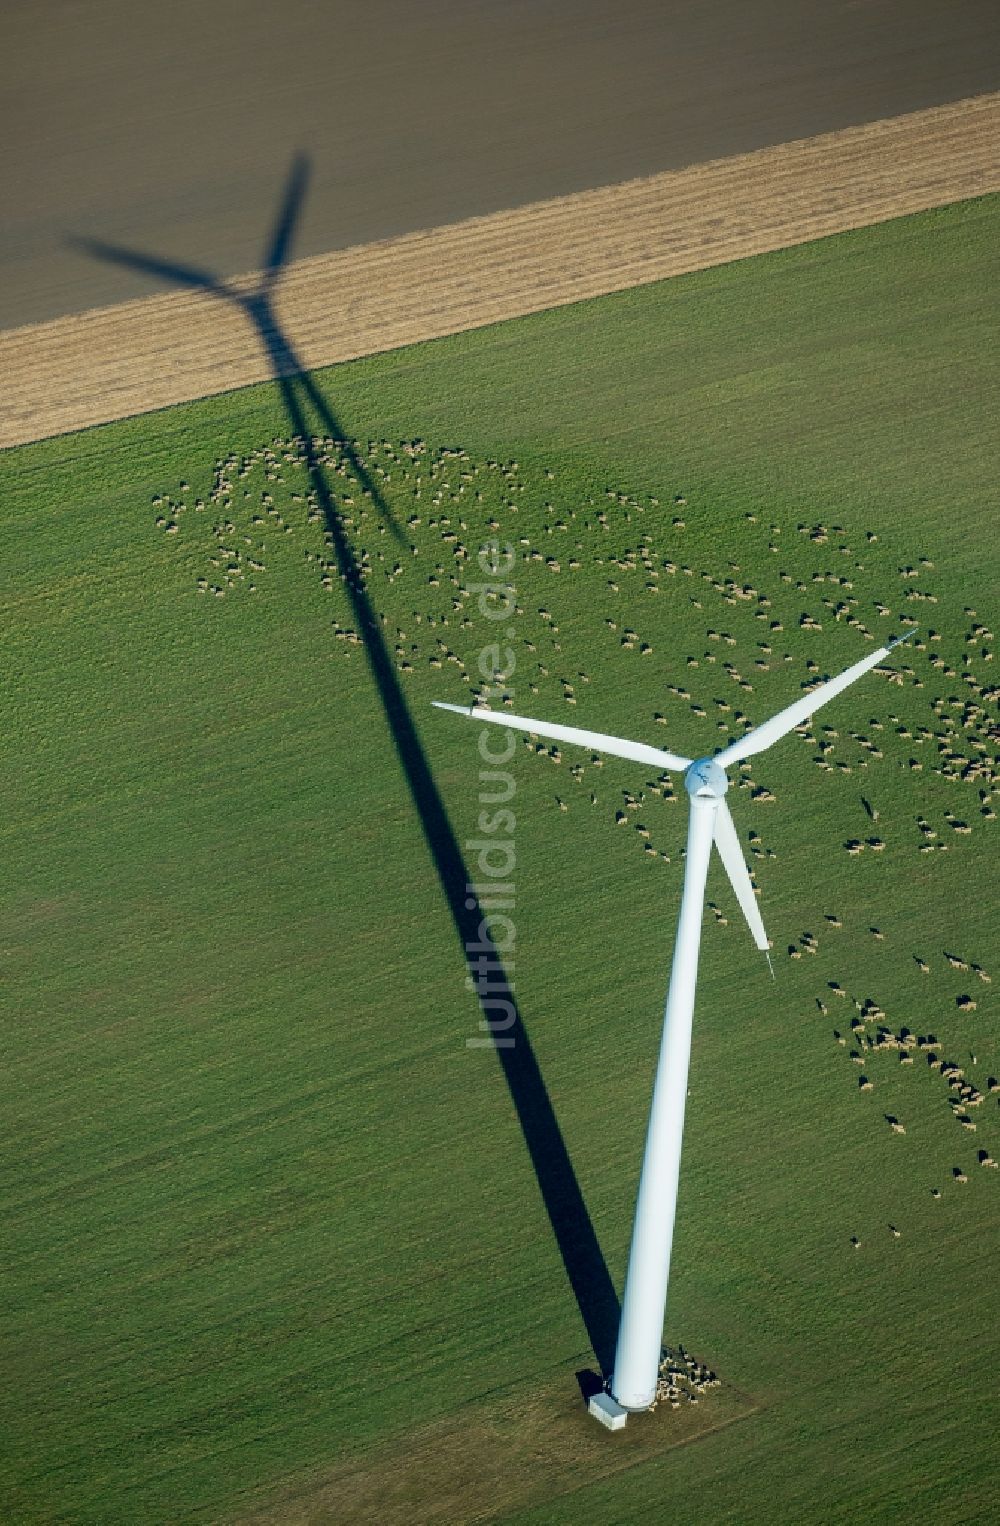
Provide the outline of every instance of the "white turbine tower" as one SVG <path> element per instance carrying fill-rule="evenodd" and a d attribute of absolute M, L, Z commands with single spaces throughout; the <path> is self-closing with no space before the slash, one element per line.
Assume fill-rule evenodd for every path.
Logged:
<path fill-rule="evenodd" d="M 812 690 L 711 757 L 692 760 L 643 743 L 490 710 L 435 701 L 434 705 L 472 718 L 684 774 L 690 805 L 683 889 L 634 1222 L 610 1393 L 591 1399 L 591 1411 L 613 1430 L 624 1424 L 628 1412 L 647 1410 L 654 1400 L 659 1372 L 680 1161 L 704 895 L 711 850 L 714 841 L 758 949 L 767 953 L 769 944 L 725 794 L 728 784 L 726 768 L 768 748 L 871 669 L 913 633 L 913 629 Z"/>

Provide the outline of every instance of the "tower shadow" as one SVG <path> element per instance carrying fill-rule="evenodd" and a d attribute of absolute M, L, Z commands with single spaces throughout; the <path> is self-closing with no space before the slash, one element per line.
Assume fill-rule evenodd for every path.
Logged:
<path fill-rule="evenodd" d="M 162 260 L 97 240 L 74 238 L 69 243 L 90 255 L 212 295 L 238 306 L 255 328 L 264 349 L 323 516 L 385 719 L 469 972 L 471 988 L 478 992 L 486 1031 L 495 1032 L 489 1011 L 502 1004 L 510 1018 L 493 1044 L 512 1099 L 555 1239 L 594 1354 L 603 1373 L 611 1370 L 620 1312 L 620 1305 L 528 1033 L 481 906 L 402 689 L 393 660 L 314 439 L 314 433 L 337 440 L 354 476 L 399 542 L 406 540 L 378 484 L 353 447 L 329 402 L 301 362 L 274 309 L 274 293 L 287 260 L 308 183 L 309 163 L 303 155 L 293 162 L 256 289 L 243 290 L 193 266 Z M 480 984 L 483 957 L 490 966 L 487 1001 Z"/>

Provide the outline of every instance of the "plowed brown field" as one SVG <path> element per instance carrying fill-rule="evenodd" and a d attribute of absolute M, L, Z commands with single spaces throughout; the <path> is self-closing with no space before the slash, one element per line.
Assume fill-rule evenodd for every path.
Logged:
<path fill-rule="evenodd" d="M 1000 189 L 1000 92 L 910 114 L 293 263 L 283 277 L 276 306 L 286 334 L 310 369 L 738 259 Z M 270 367 L 252 326 L 234 305 L 184 291 L 0 333 L 0 373 L 5 378 L 0 413 L 0 445 L 8 446 L 266 380 Z"/>

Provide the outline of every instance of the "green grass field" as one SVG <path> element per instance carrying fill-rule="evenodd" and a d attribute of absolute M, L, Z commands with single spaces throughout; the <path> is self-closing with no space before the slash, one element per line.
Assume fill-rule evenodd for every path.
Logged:
<path fill-rule="evenodd" d="M 613 1438 L 575 1412 L 576 1371 L 595 1360 L 524 1137 L 553 1137 L 479 1034 L 462 948 L 375 682 L 281 392 L 271 385 L 3 454 L 0 556 L 4 603 L 2 983 L 2 1515 L 8 1520 L 96 1523 L 232 1519 L 638 1521 L 695 1513 L 707 1521 L 985 1520 L 993 1513 L 1000 1177 L 977 1160 L 999 1152 L 995 826 L 991 793 L 1000 782 L 996 496 L 1000 337 L 990 291 L 1000 199 L 990 198 L 331 370 L 317 379 L 375 490 L 368 498 L 343 448 L 317 445 L 399 687 L 460 844 L 480 836 L 477 729 L 429 704 L 468 696 L 494 629 L 466 590 L 480 545 L 496 536 L 516 549 L 509 691 L 517 711 L 705 752 L 918 619 L 918 638 L 878 672 L 755 766 L 730 802 L 759 882 L 778 980 L 770 982 L 719 870 L 710 879 L 667 1337 L 690 1348 L 723 1378 L 699 1414 L 700 1438 L 681 1447 L 691 1417 L 658 1412 Z M 526 1032 L 600 1248 L 620 1290 L 680 885 L 685 812 L 645 770 L 564 750 L 559 762 L 521 740 L 514 755 L 516 988 Z M 926 1035 L 984 1096 L 963 1128 L 941 1071 L 897 1047 L 902 1028 Z M 851 1033 L 866 1000 L 885 1012 Z"/>

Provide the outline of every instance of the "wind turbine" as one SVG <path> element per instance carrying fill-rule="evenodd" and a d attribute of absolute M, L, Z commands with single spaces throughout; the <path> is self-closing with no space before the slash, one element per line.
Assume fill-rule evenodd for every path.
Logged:
<path fill-rule="evenodd" d="M 729 784 L 725 769 L 772 746 L 880 662 L 913 633 L 912 629 L 831 678 L 712 756 L 690 759 L 643 743 L 500 712 L 434 701 L 435 706 L 473 718 L 682 774 L 690 803 L 683 889 L 636 1207 L 614 1365 L 607 1392 L 590 1399 L 591 1412 L 612 1430 L 622 1427 L 629 1412 L 647 1410 L 654 1401 L 659 1371 L 679 1173 L 704 896 L 712 844 L 716 846 L 757 948 L 767 954 L 769 944 L 735 826 L 725 797 Z"/>

